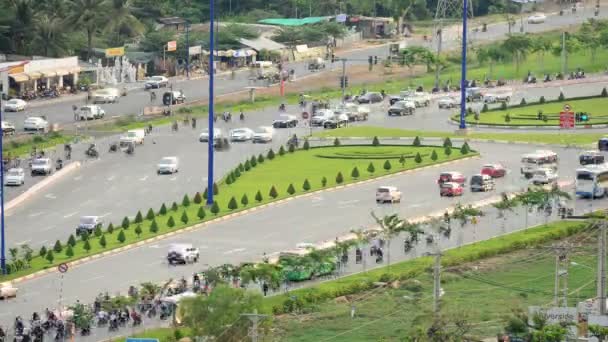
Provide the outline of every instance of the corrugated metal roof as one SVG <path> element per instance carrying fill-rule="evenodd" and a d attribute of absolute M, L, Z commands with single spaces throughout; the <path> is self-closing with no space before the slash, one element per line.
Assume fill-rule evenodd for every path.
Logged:
<path fill-rule="evenodd" d="M 327 21 L 333 17 L 326 16 L 321 17 L 310 17 L 298 19 L 294 18 L 277 18 L 263 19 L 258 21 L 258 23 L 265 24 L 283 26 L 300 26 L 308 24 L 312 24 Z"/>
<path fill-rule="evenodd" d="M 253 49 L 259 51 L 264 49 L 271 51 L 284 49 L 285 45 L 276 42 L 267 38 L 261 37 L 257 37 L 259 38 L 248 40 L 250 39 L 240 38 L 239 41 L 240 43 Z"/>

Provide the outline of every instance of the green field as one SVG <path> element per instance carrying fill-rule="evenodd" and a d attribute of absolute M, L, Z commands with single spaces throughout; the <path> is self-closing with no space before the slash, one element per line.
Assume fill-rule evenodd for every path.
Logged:
<path fill-rule="evenodd" d="M 88 245 L 91 249 L 86 250 L 84 241 L 77 241 L 72 250 L 72 256 L 68 255 L 66 242 L 62 242 L 63 249 L 54 252 L 52 262 L 37 254 L 30 262 L 31 267 L 12 272 L 8 275 L 0 277 L 0 280 L 14 279 L 61 263 L 71 261 L 137 242 L 161 234 L 187 227 L 194 224 L 277 200 L 321 189 L 372 178 L 442 162 L 454 160 L 475 155 L 475 151 L 463 156 L 459 148 L 454 148 L 449 156 L 445 155 L 443 147 L 393 145 L 379 146 L 366 145 L 314 148 L 307 150 L 298 150 L 293 153 L 286 152 L 282 157 L 277 151 L 273 160 L 266 159 L 248 170 L 244 167 L 240 176 L 233 184 L 226 184 L 226 179 L 218 184 L 219 194 L 213 198 L 218 205 L 218 214 L 213 214 L 210 208 L 194 202 L 196 188 L 188 196 L 187 206 L 178 199 L 166 203 L 167 212 L 163 216 L 158 208 L 141 208 L 142 219 L 141 223 L 130 222 L 126 229 L 121 229 L 121 222 L 115 222 L 112 232 L 105 229 L 88 238 Z M 158 231 L 151 231 L 152 221 L 144 218 L 149 210 L 153 211 Z M 358 167 L 359 177 L 353 177 L 351 173 L 354 167 Z M 274 185 L 277 197 L 272 198 L 269 192 Z M 341 183 L 336 182 L 338 172 L 342 173 L 343 179 Z M 236 208 L 229 208 L 229 203 L 234 196 Z M 370 173 L 367 168 L 372 162 L 376 171 Z M 308 178 L 310 189 L 304 190 L 304 182 Z M 430 156 L 434 150 L 437 154 L 437 160 L 433 161 Z M 414 160 L 418 152 L 422 159 L 419 164 Z M 392 164 L 389 170 L 385 169 L 384 165 L 387 160 Z M 199 218 L 200 208 L 204 208 L 204 219 Z M 400 156 L 405 156 L 405 165 L 399 164 Z M 246 193 L 248 203 L 243 205 L 243 197 Z M 255 200 L 259 189 L 262 199 Z M 288 189 L 292 183 L 294 192 L 290 194 Z M 100 241 L 103 235 L 106 242 L 104 247 Z M 119 235 L 124 235 L 124 242 L 119 241 Z M 324 176 L 327 180 L 325 185 L 321 184 Z M 169 223 L 170 219 L 174 222 L 173 227 Z M 204 188 L 198 191 L 203 194 Z"/>
<path fill-rule="evenodd" d="M 596 145 L 599 138 L 607 135 L 603 133 L 576 133 L 570 132 L 548 133 L 486 133 L 472 132 L 465 137 L 475 139 L 498 140 L 512 142 L 524 142 L 582 146 L 587 147 L 591 144 Z M 325 131 L 313 134 L 317 137 L 331 138 L 336 137 L 362 137 L 373 138 L 374 136 L 383 137 L 439 137 L 444 138 L 448 137 L 453 138 L 462 136 L 449 132 L 433 131 L 411 130 L 370 126 L 358 126 Z"/>
<path fill-rule="evenodd" d="M 479 121 L 474 120 L 474 115 L 467 115 L 467 123 L 472 124 L 497 125 L 504 126 L 559 126 L 559 113 L 562 111 L 565 104 L 569 104 L 574 112 L 587 112 L 590 116 L 590 120 L 579 125 L 588 124 L 608 124 L 608 111 L 605 106 L 608 106 L 608 98 L 599 98 L 575 100 L 568 100 L 543 104 L 536 104 L 525 106 L 510 108 L 503 110 L 492 110 L 480 113 Z M 546 115 L 548 120 L 537 119 L 539 111 Z M 459 121 L 459 115 L 454 115 L 451 120 Z M 505 121 L 508 114 L 511 121 Z"/>

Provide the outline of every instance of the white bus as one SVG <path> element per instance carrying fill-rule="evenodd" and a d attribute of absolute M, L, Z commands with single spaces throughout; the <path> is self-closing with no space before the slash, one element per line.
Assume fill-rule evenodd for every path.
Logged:
<path fill-rule="evenodd" d="M 558 157 L 556 153 L 552 151 L 546 150 L 538 150 L 532 153 L 523 155 L 522 158 L 522 162 L 521 173 L 527 178 L 531 178 L 534 173 L 538 170 L 543 169 L 552 169 L 557 172 L 558 166 Z"/>
<path fill-rule="evenodd" d="M 592 198 L 601 197 L 605 196 L 608 190 L 608 164 L 604 164 L 600 165 L 589 165 L 583 168 L 576 169 L 576 182 L 575 189 L 577 196 Z"/>

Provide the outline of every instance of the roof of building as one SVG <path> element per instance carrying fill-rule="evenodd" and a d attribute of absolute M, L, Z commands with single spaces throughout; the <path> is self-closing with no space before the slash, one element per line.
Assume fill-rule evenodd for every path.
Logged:
<path fill-rule="evenodd" d="M 240 38 L 239 41 L 240 43 L 257 51 L 263 50 L 263 49 L 271 51 L 284 49 L 285 45 L 276 42 L 270 39 L 263 37 L 259 37 L 254 39 L 250 39 Z"/>
<path fill-rule="evenodd" d="M 180 17 L 165 17 L 161 18 L 158 18 L 157 21 L 162 24 L 167 25 L 174 25 L 185 24 L 186 22 L 186 20 Z"/>
<path fill-rule="evenodd" d="M 17 66 L 20 66 L 28 63 L 30 61 L 17 61 L 15 62 L 8 62 L 0 63 L 0 71 L 5 71 Z"/>
<path fill-rule="evenodd" d="M 258 23 L 265 24 L 283 26 L 300 26 L 308 24 L 312 24 L 327 21 L 333 17 L 327 16 L 321 17 L 312 17 L 302 18 L 296 19 L 298 18 L 277 18 L 263 19 L 258 21 Z"/>

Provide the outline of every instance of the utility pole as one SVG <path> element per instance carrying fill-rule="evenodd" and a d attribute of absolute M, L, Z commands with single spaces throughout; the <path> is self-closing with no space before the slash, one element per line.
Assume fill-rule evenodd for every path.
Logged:
<path fill-rule="evenodd" d="M 254 342 L 259 342 L 258 323 L 267 317 L 267 315 L 262 315 L 257 313 L 259 312 L 255 308 L 254 313 L 250 314 L 241 314 L 242 317 L 246 317 L 251 321 L 252 325 L 248 335 L 251 337 L 251 341 Z"/>
<path fill-rule="evenodd" d="M 567 36 L 567 32 L 564 31 L 562 34 L 562 73 L 565 78 L 567 76 L 566 75 L 568 67 L 568 55 L 566 43 Z"/>
<path fill-rule="evenodd" d="M 440 87 L 440 65 L 439 59 L 441 55 L 442 49 L 442 42 L 443 26 L 443 22 L 441 19 L 439 22 L 439 27 L 436 32 L 437 40 L 437 62 L 435 66 L 435 86 L 438 90 Z"/>
<path fill-rule="evenodd" d="M 600 315 L 606 315 L 606 225 L 606 220 L 603 220 L 599 225 L 598 250 L 597 290 L 597 297 L 599 301 L 599 307 Z"/>
<path fill-rule="evenodd" d="M 550 247 L 555 252 L 555 269 L 554 292 L 554 305 L 557 306 L 568 307 L 568 302 L 567 298 L 568 292 L 568 277 L 569 255 L 574 246 L 568 243 L 564 243 L 560 244 L 555 244 Z"/>
<path fill-rule="evenodd" d="M 346 79 L 346 65 L 347 59 L 345 58 L 343 58 L 341 59 L 342 63 L 342 84 L 341 82 L 342 88 L 342 104 L 344 104 L 345 98 Z"/>
<path fill-rule="evenodd" d="M 0 264 L 1 274 L 7 274 L 5 248 L 6 250 L 5 241 L 5 231 L 4 198 L 4 192 L 5 188 L 4 183 L 4 163 L 0 161 Z M 2 120 L 2 99 L 5 89 L 9 86 L 3 84 L 3 88 L 0 91 L 0 120 Z M 0 136 L 0 156 L 3 156 L 3 140 Z"/>
<path fill-rule="evenodd" d="M 434 253 L 435 261 L 433 269 L 433 311 L 436 317 L 439 313 L 440 308 L 441 288 L 440 276 L 441 270 L 441 258 L 442 254 L 438 251 L 438 252 Z"/>
<path fill-rule="evenodd" d="M 186 66 L 186 75 L 188 79 L 190 78 L 189 67 L 189 60 L 190 56 L 189 45 L 189 34 L 190 24 L 187 20 L 186 22 L 186 62 L 185 60 Z"/>
<path fill-rule="evenodd" d="M 209 131 L 208 152 L 208 168 L 207 191 L 207 204 L 212 205 L 214 201 L 213 196 L 213 189 L 214 179 L 213 175 L 214 167 L 213 163 L 214 159 L 214 149 L 213 145 L 214 139 L 214 77 L 214 52 L 215 48 L 214 25 L 214 4 L 215 0 L 210 0 L 209 14 L 210 16 L 210 33 L 209 40 L 210 44 L 209 61 L 209 104 L 208 127 Z"/>

